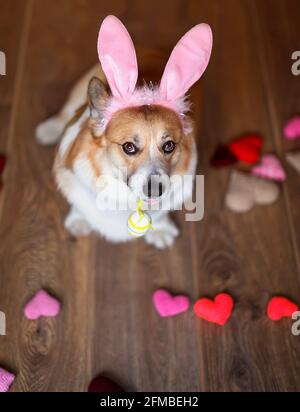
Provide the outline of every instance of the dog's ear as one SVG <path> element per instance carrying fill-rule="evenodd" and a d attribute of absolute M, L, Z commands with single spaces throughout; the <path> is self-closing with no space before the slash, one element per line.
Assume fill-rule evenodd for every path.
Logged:
<path fill-rule="evenodd" d="M 184 35 L 175 46 L 166 65 L 160 84 L 160 93 L 162 97 L 168 101 L 176 100 L 178 98 L 182 97 L 197 80 L 201 77 L 207 66 L 210 58 L 212 46 L 212 33 L 209 25 L 203 23 L 195 26 Z"/>
<path fill-rule="evenodd" d="M 105 74 L 113 96 L 123 98 L 133 93 L 136 85 L 138 74 L 138 69 L 135 49 L 131 38 L 125 27 L 119 19 L 111 15 L 105 18 L 100 28 L 97 47 L 98 53 L 102 68 Z"/>
<path fill-rule="evenodd" d="M 94 121 L 94 127 L 96 132 L 101 128 L 102 114 L 106 104 L 107 100 L 109 97 L 108 93 L 104 84 L 99 78 L 93 77 L 90 81 L 88 87 L 88 101 L 90 112 L 90 116 Z"/>

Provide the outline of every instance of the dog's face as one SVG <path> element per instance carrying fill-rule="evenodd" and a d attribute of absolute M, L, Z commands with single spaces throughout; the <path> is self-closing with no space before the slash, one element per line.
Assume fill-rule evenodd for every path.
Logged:
<path fill-rule="evenodd" d="M 118 170 L 122 171 L 124 180 L 137 196 L 150 203 L 154 203 L 170 189 L 169 179 L 180 165 L 184 174 L 184 167 L 188 168 L 192 154 L 191 141 L 184 133 L 182 124 L 177 114 L 168 108 L 157 105 L 126 108 L 115 113 L 100 138 L 110 161 Z M 101 116 L 101 100 L 97 94 L 90 93 L 91 114 L 97 105 Z M 97 98 L 97 102 L 93 102 L 93 98 Z M 97 118 L 97 112 L 93 115 Z"/>
<path fill-rule="evenodd" d="M 177 163 L 180 156 L 181 148 L 181 142 L 183 137 L 182 128 L 177 115 L 170 110 L 166 108 L 158 106 L 143 106 L 141 107 L 125 109 L 115 114 L 108 126 L 105 135 L 108 151 L 112 160 L 116 166 L 127 167 L 129 178 L 135 173 L 145 169 L 150 173 L 161 171 L 165 173 L 170 174 L 172 170 Z"/>
<path fill-rule="evenodd" d="M 115 166 L 126 169 L 126 177 L 128 185 L 141 197 L 145 199 L 152 200 L 163 195 L 166 190 L 167 185 L 162 182 L 171 176 L 181 157 L 183 148 L 182 141 L 184 137 L 181 124 L 177 115 L 169 109 L 158 106 L 141 106 L 143 107 L 125 109 L 115 114 L 109 124 L 105 133 L 106 144 L 108 155 Z"/>

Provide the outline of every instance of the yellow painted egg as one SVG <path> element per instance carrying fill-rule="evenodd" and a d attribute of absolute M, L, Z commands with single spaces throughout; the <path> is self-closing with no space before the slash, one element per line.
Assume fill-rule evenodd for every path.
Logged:
<path fill-rule="evenodd" d="M 130 234 L 135 237 L 141 237 L 145 235 L 152 226 L 151 225 L 151 218 L 148 213 L 147 213 L 143 211 L 136 211 L 132 213 L 131 213 L 128 219 L 128 225 L 127 223 L 129 235 Z"/>

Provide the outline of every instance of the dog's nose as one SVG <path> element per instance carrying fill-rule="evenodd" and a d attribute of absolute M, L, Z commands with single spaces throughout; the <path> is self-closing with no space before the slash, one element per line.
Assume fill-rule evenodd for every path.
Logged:
<path fill-rule="evenodd" d="M 143 191 L 145 195 L 149 198 L 156 198 L 161 197 L 165 190 L 165 187 L 159 175 L 150 175 L 147 182 L 145 184 L 143 188 Z"/>

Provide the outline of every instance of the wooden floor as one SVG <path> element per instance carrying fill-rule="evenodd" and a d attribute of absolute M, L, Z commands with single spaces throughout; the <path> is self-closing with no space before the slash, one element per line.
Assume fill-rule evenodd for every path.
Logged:
<path fill-rule="evenodd" d="M 300 230 L 300 176 L 286 165 L 288 178 L 283 185 L 280 199 L 274 206 L 258 207 L 243 215 L 233 214 L 224 208 L 223 198 L 229 176 L 227 171 L 210 170 L 209 160 L 215 146 L 245 132 L 260 132 L 265 138 L 265 151 L 276 152 L 282 159 L 286 151 L 300 147 L 300 142 L 286 142 L 282 136 L 282 125 L 290 115 L 300 110 L 300 78 L 291 74 L 291 53 L 300 48 L 300 2 L 296 0 L 153 0 L 149 1 L 129 0 L 0 0 L 0 49 L 7 55 L 7 76 L 0 77 L 0 152 L 7 152 L 9 159 L 5 175 L 5 188 L 0 197 L 0 309 L 7 314 L 7 336 L 0 336 L 0 364 L 17 373 L 13 391 L 85 391 L 90 378 L 99 373 L 107 374 L 129 390 L 140 391 L 300 391 L 300 337 L 292 336 L 290 319 L 274 323 L 265 318 L 265 305 L 273 294 L 287 295 L 300 303 Z M 94 236 L 76 241 L 66 233 L 62 224 L 67 205 L 55 188 L 50 172 L 55 149 L 40 147 L 34 142 L 35 125 L 59 109 L 74 81 L 96 61 L 95 43 L 100 22 L 108 14 L 115 14 L 125 22 L 136 43 L 146 46 L 170 48 L 183 33 L 194 24 L 204 21 L 211 25 L 214 33 L 214 48 L 211 62 L 203 80 L 203 111 L 198 115 L 201 128 L 199 139 L 199 173 L 205 174 L 205 219 L 195 223 L 184 222 L 183 213 L 175 215 L 183 234 L 171 250 L 159 252 L 141 242 L 116 247 Z M 154 311 L 150 295 L 159 287 L 188 294 L 193 301 L 203 295 L 211 296 L 227 290 L 234 296 L 236 304 L 232 319 L 222 328 L 197 319 L 191 310 L 177 318 L 160 319 Z M 64 304 L 59 318 L 29 322 L 22 317 L 23 304 L 42 286 L 57 295 Z"/>

